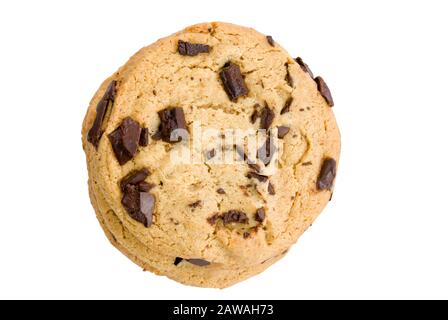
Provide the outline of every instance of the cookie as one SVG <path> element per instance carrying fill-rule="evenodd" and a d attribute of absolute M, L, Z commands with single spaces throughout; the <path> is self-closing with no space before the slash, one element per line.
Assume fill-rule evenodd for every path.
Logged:
<path fill-rule="evenodd" d="M 317 217 L 332 196 L 340 150 L 340 136 L 332 110 L 333 100 L 329 87 L 321 77 L 314 77 L 309 67 L 299 58 L 293 59 L 272 37 L 263 35 L 252 29 L 225 23 L 205 23 L 189 27 L 140 50 L 123 66 L 102 84 L 91 101 L 82 127 L 82 140 L 87 159 L 90 198 L 100 224 L 111 243 L 143 269 L 192 286 L 225 288 L 261 272 L 280 259 Z"/>

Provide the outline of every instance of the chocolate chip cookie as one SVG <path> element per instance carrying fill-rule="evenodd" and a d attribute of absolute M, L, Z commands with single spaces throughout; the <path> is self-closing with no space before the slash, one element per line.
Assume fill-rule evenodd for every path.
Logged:
<path fill-rule="evenodd" d="M 91 101 L 82 127 L 82 140 L 88 164 L 90 198 L 101 226 L 112 244 L 145 270 L 194 286 L 224 288 L 261 272 L 281 258 L 318 216 L 332 196 L 340 150 L 340 136 L 332 110 L 334 104 L 330 90 L 323 78 L 314 76 L 309 67 L 301 58 L 293 58 L 270 36 L 263 35 L 252 29 L 225 23 L 205 23 L 189 27 L 140 50 L 123 66 L 102 84 Z"/>

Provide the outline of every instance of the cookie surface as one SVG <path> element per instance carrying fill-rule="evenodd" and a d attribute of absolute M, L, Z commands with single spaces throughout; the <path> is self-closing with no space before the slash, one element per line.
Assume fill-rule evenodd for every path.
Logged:
<path fill-rule="evenodd" d="M 192 26 L 142 49 L 101 86 L 91 101 L 83 124 L 82 139 L 88 165 L 90 197 L 101 225 L 112 244 L 144 269 L 189 285 L 224 288 L 261 272 L 281 258 L 320 213 L 331 197 L 340 148 L 340 136 L 332 110 L 333 100 L 325 82 L 319 77 L 314 80 L 309 67 L 300 59 L 294 59 L 272 39 L 251 29 L 224 23 L 207 23 Z M 249 149 L 249 138 L 254 134 L 261 143 Z M 235 139 L 235 131 L 248 133 L 240 144 Z M 182 161 L 172 155 L 185 154 L 188 148 L 188 161 Z M 228 161 L 227 154 L 237 157 L 236 161 Z"/>

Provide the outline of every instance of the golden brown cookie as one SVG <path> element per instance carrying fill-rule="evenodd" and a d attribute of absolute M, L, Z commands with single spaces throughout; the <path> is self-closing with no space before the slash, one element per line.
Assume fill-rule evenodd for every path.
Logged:
<path fill-rule="evenodd" d="M 224 288 L 261 272 L 280 258 L 317 217 L 331 197 L 340 149 L 340 137 L 332 110 L 333 102 L 330 91 L 321 76 L 314 78 L 309 68 L 300 58 L 294 59 L 271 38 L 250 29 L 226 23 L 206 23 L 192 26 L 142 49 L 101 86 L 91 101 L 83 124 L 82 139 L 88 165 L 90 197 L 101 225 L 112 244 L 144 269 L 189 285 Z"/>

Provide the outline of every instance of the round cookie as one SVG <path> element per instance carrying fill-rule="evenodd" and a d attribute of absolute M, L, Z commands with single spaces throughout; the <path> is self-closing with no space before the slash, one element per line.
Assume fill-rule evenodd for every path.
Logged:
<path fill-rule="evenodd" d="M 90 197 L 100 223 L 111 243 L 132 260 L 146 270 L 163 275 L 188 285 L 224 288 L 261 272 L 281 258 L 311 224 L 330 199 L 340 150 L 340 136 L 331 107 L 333 103 L 330 92 L 322 78 L 313 76 L 309 68 L 300 58 L 294 59 L 271 38 L 250 29 L 225 23 L 207 23 L 192 26 L 142 49 L 101 86 L 91 101 L 83 124 L 82 139 L 88 165 Z M 235 140 L 235 133 L 248 133 L 242 140 Z M 249 141 L 259 142 L 254 149 Z"/>

